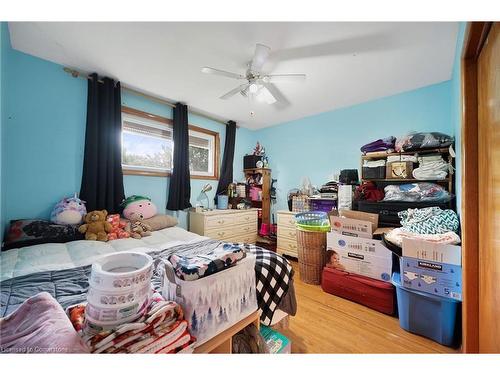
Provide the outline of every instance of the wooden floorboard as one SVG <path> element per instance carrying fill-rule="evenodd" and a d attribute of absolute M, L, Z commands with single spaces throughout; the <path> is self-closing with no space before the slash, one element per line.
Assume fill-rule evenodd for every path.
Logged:
<path fill-rule="evenodd" d="M 279 330 L 292 340 L 292 353 L 456 353 L 460 351 L 440 345 L 433 341 L 417 335 L 412 334 L 400 328 L 398 319 L 378 312 L 363 306 L 323 292 L 320 286 L 305 284 L 300 280 L 297 262 L 292 262 L 296 272 L 294 277 L 298 309 L 296 316 L 290 318 L 289 328 Z"/>

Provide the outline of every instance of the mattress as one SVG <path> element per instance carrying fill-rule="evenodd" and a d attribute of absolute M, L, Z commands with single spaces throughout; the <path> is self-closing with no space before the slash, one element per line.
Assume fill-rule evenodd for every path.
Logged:
<path fill-rule="evenodd" d="M 41 291 L 46 291 L 52 294 L 63 305 L 77 303 L 85 299 L 85 295 L 88 284 L 88 274 L 91 264 L 101 256 L 117 252 L 132 250 L 152 253 L 176 251 L 191 244 L 196 247 L 209 239 L 178 227 L 172 227 L 156 231 L 150 236 L 139 239 L 119 239 L 107 242 L 89 241 L 82 240 L 65 243 L 52 243 L 12 249 L 0 253 L 0 274 L 1 308 L 3 316 L 20 304 L 27 298 Z M 274 280 L 268 279 L 269 285 L 257 291 L 260 300 L 258 309 L 270 312 L 269 316 L 261 317 L 263 324 L 273 323 L 280 319 L 281 313 L 275 319 L 271 313 L 277 309 L 295 316 L 295 308 L 291 309 L 285 302 L 289 300 L 295 301 L 295 294 L 293 288 L 293 272 L 287 280 L 282 279 L 283 275 L 276 274 Z M 257 262 L 259 266 L 255 269 L 256 274 L 266 279 L 270 266 L 269 259 L 265 257 Z M 254 245 L 254 252 L 259 250 Z M 278 289 L 276 285 L 283 285 Z M 273 253 L 275 257 L 281 257 Z"/>
<path fill-rule="evenodd" d="M 152 235 L 141 239 L 119 239 L 106 242 L 81 240 L 64 243 L 53 243 L 17 248 L 2 252 L 0 256 L 0 281 L 43 271 L 54 271 L 90 265 L 98 258 L 111 253 L 130 250 L 148 252 L 167 249 L 178 245 L 206 240 L 207 238 L 188 231 L 179 227 L 171 227 L 152 232 Z"/>

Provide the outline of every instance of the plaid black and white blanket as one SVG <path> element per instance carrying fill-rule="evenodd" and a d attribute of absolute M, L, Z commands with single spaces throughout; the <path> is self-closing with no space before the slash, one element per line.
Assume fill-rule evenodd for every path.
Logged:
<path fill-rule="evenodd" d="M 285 296 L 289 289 L 290 282 L 293 276 L 293 270 L 291 265 L 287 259 L 276 253 L 251 244 L 244 244 L 245 250 L 250 252 L 256 256 L 256 266 L 255 264 L 256 278 L 257 301 L 261 314 L 261 322 L 265 325 L 270 325 L 272 321 L 274 314 L 282 299 Z"/>

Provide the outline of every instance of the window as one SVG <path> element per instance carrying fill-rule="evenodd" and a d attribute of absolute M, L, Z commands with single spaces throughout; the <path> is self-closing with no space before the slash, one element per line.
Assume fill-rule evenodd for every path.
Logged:
<path fill-rule="evenodd" d="M 122 107 L 122 167 L 125 174 L 133 174 L 159 176 L 169 176 L 172 169 L 174 143 L 172 137 L 172 120 L 135 110 L 127 107 Z M 189 157 L 191 177 L 195 178 L 214 179 L 218 178 L 217 172 L 219 140 L 218 133 L 189 125 Z"/>

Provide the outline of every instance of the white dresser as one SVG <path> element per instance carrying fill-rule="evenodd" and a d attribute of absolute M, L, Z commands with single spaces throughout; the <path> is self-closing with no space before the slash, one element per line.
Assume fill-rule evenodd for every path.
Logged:
<path fill-rule="evenodd" d="M 257 239 L 258 213 L 258 209 L 238 210 L 215 210 L 201 212 L 189 211 L 189 231 L 197 234 L 215 239 L 231 242 L 241 242 L 254 244 Z"/>
<path fill-rule="evenodd" d="M 278 226 L 277 239 L 277 253 L 282 254 L 288 255 L 294 257 L 298 257 L 298 249 L 297 245 L 296 232 L 294 212 L 287 211 L 283 210 L 277 212 L 277 222 Z"/>

